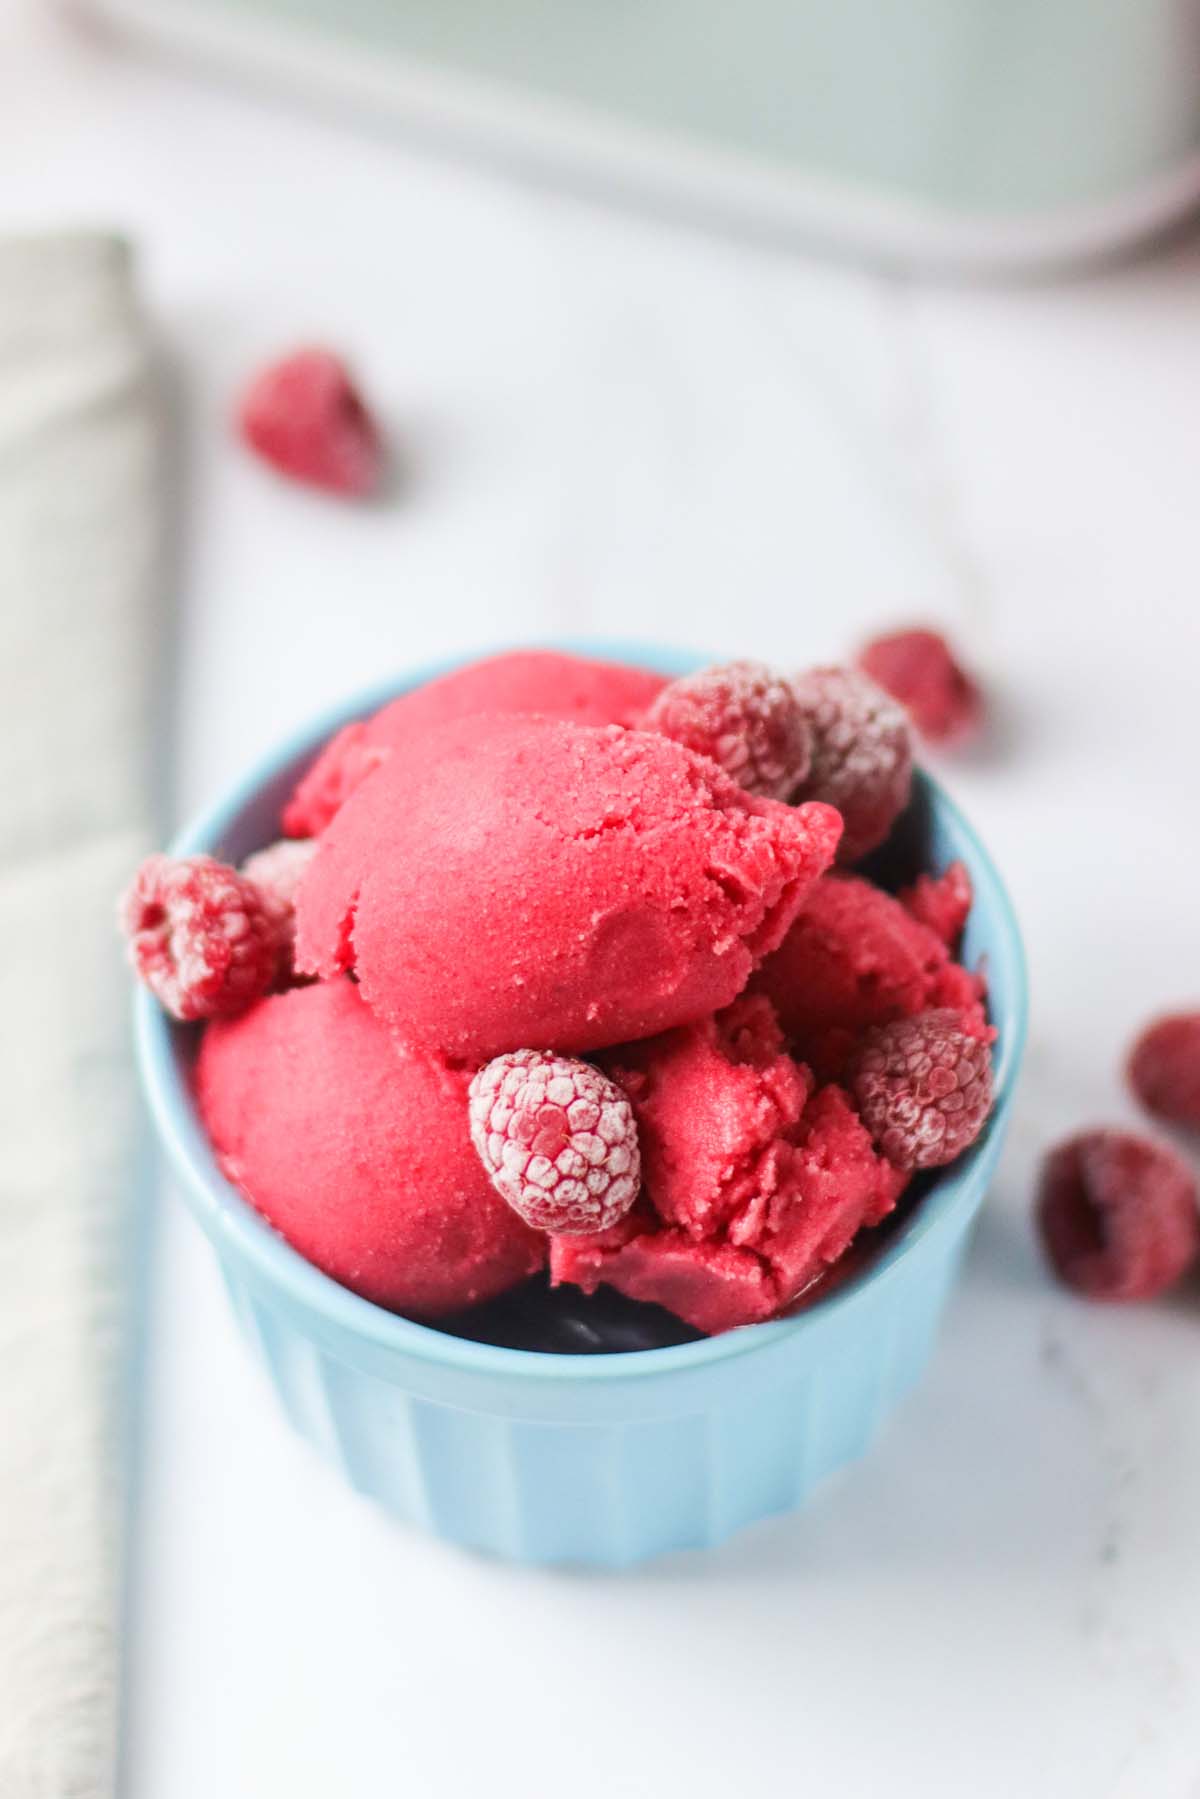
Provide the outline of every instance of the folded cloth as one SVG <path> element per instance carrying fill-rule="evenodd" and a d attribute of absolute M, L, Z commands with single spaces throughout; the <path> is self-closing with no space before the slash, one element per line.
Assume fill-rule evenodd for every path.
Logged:
<path fill-rule="evenodd" d="M 152 815 L 146 748 L 156 639 L 162 450 L 149 344 L 134 304 L 128 253 L 115 239 L 84 233 L 0 242 L 0 965 L 5 1006 L 0 1041 L 0 1793 L 7 1799 L 88 1799 L 113 1792 L 117 1717 L 124 1362 L 135 1117 L 126 1044 L 127 991 L 114 931 L 114 897 L 147 844 Z"/>

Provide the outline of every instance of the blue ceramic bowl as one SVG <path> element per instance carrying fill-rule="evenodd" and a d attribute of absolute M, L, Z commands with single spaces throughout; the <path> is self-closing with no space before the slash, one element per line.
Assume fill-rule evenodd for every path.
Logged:
<path fill-rule="evenodd" d="M 953 804 L 923 775 L 899 838 L 905 871 L 963 860 L 976 890 L 963 953 L 970 964 L 987 958 L 992 1016 L 998 1028 L 995 1112 L 982 1138 L 949 1170 L 940 1174 L 863 1270 L 809 1309 L 785 1320 L 669 1347 L 593 1356 L 531 1352 L 456 1337 L 385 1312 L 330 1280 L 291 1249 L 222 1177 L 197 1117 L 188 1080 L 195 1034 L 172 1024 L 144 992 L 136 1000 L 140 1067 L 149 1104 L 190 1206 L 217 1253 L 232 1304 L 293 1425 L 365 1492 L 400 1517 L 461 1544 L 524 1561 L 625 1565 L 664 1551 L 717 1544 L 750 1521 L 798 1507 L 821 1477 L 858 1456 L 925 1366 L 971 1224 L 993 1173 L 1010 1111 L 1025 1030 L 1027 977 L 1013 909 L 986 850 Z M 174 854 L 210 852 L 236 862 L 275 836 L 282 801 L 321 743 L 340 725 L 442 672 L 447 665 L 424 668 L 341 706 L 275 753 L 176 839 Z M 565 645 L 681 673 L 699 664 L 696 657 L 635 644 Z"/>

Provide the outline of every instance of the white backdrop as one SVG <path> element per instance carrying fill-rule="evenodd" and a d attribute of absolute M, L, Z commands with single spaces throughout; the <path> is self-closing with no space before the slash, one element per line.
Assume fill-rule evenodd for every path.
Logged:
<path fill-rule="evenodd" d="M 1 225 L 83 218 L 122 222 L 135 237 L 183 399 L 177 809 L 186 813 L 314 708 L 409 661 L 498 638 L 624 632 L 797 663 L 834 654 L 878 621 L 944 617 L 1001 697 L 995 747 L 945 771 L 1009 874 L 1031 947 L 1036 1017 L 1019 1121 L 931 1376 L 874 1454 L 796 1519 L 763 1527 L 708 1558 L 681 1557 L 622 1579 L 528 1572 L 479 1562 L 399 1530 L 349 1494 L 287 1434 L 236 1339 L 208 1255 L 174 1195 L 157 1206 L 133 1611 L 129 1799 L 308 1799 L 403 1792 L 410 1799 L 537 1793 L 721 1796 L 791 1780 L 847 1798 L 1193 1799 L 1200 1788 L 1200 1318 L 1195 1293 L 1139 1314 L 1086 1309 L 1047 1284 L 1028 1227 L 1031 1169 L 1045 1140 L 1091 1118 L 1130 1117 L 1117 1062 L 1132 1029 L 1156 1005 L 1200 998 L 1196 931 L 1200 508 L 1200 248 L 1183 242 L 1151 264 L 1056 288 L 931 289 L 786 257 L 539 193 L 331 128 L 73 40 L 21 0 L 0 21 Z M 284 487 L 237 452 L 225 427 L 231 392 L 262 355 L 316 336 L 356 357 L 403 450 L 403 482 L 391 503 L 358 512 Z"/>

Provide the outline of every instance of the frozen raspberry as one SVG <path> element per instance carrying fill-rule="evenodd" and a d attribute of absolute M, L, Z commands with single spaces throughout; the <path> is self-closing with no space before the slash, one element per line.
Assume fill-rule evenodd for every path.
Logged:
<path fill-rule="evenodd" d="M 868 1030 L 850 1068 L 850 1084 L 864 1124 L 878 1148 L 897 1168 L 928 1168 L 949 1164 L 976 1139 L 993 1105 L 989 1046 L 963 1030 L 960 1015 L 950 1008 L 938 1008 Z"/>
<path fill-rule="evenodd" d="M 767 798 L 788 799 L 808 772 L 811 756 L 811 732 L 791 685 L 762 664 L 742 660 L 675 680 L 660 693 L 643 718 L 643 726 L 717 762 L 745 791 Z"/>
<path fill-rule="evenodd" d="M 540 1230 L 576 1236 L 607 1230 L 628 1212 L 637 1197 L 640 1181 L 640 1155 L 632 1107 L 619 1088 L 592 1065 L 558 1055 L 524 1049 L 495 1058 L 472 1079 L 469 1098 L 470 1129 L 474 1145 L 497 1191 L 528 1225 Z"/>
<path fill-rule="evenodd" d="M 1129 1079 L 1135 1093 L 1149 1111 L 1170 1122 L 1200 1128 L 1200 1011 L 1166 1016 L 1152 1023 L 1136 1041 L 1129 1063 Z"/>
<path fill-rule="evenodd" d="M 285 839 L 253 854 L 242 864 L 241 875 L 257 889 L 266 910 L 275 925 L 280 955 L 281 970 L 291 970 L 295 938 L 295 901 L 300 882 L 318 847 L 315 839 Z"/>
<path fill-rule="evenodd" d="M 246 444 L 279 471 L 296 480 L 342 494 L 362 497 L 377 488 L 383 460 L 380 436 L 342 361 L 328 349 L 300 349 L 263 370 L 249 385 L 240 403 L 239 426 Z"/>
<path fill-rule="evenodd" d="M 829 667 L 805 671 L 792 683 L 812 731 L 812 757 L 808 775 L 792 797 L 796 800 L 823 800 L 841 812 L 845 828 L 837 858 L 842 865 L 855 862 L 884 841 L 910 796 L 913 754 L 911 727 L 905 711 L 869 679 L 851 668 Z"/>
<path fill-rule="evenodd" d="M 280 954 L 278 923 L 257 888 L 229 867 L 206 855 L 176 860 L 161 854 L 146 859 L 121 903 L 119 917 L 134 968 L 164 1006 L 175 1018 L 185 1021 L 236 1015 L 267 991 L 278 973 Z"/>
<path fill-rule="evenodd" d="M 919 734 L 931 743 L 950 744 L 963 741 L 975 733 L 982 723 L 984 707 L 979 688 L 959 663 L 944 637 L 929 629 L 909 629 L 877 637 L 865 646 L 857 659 L 860 669 L 906 708 Z"/>
<path fill-rule="evenodd" d="M 362 781 L 388 758 L 389 748 L 369 742 L 367 723 L 356 720 L 336 733 L 298 784 L 283 813 L 282 826 L 288 837 L 318 837 Z"/>
<path fill-rule="evenodd" d="M 1043 1163 L 1037 1195 L 1037 1220 L 1046 1253 L 1059 1279 L 1074 1290 L 1098 1300 L 1137 1300 L 1156 1296 L 1179 1280 L 1200 1253 L 1200 1223 L 1195 1182 L 1187 1166 L 1173 1151 L 1130 1133 L 1103 1129 L 1084 1132 L 1053 1149 Z"/>
<path fill-rule="evenodd" d="M 944 942 L 949 950 L 954 951 L 959 942 L 973 903 L 973 892 L 969 874 L 964 864 L 956 860 L 939 877 L 923 873 L 912 886 L 901 891 L 897 896 L 901 904 L 912 918 L 929 929 Z"/>

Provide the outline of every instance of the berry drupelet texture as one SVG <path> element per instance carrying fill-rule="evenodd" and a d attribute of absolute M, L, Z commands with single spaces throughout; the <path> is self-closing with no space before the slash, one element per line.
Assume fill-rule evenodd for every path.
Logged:
<path fill-rule="evenodd" d="M 619 1088 L 592 1065 L 559 1055 L 523 1050 L 495 1058 L 476 1075 L 470 1087 L 469 1109 L 472 1140 L 495 1188 L 526 1223 L 539 1230 L 565 1234 L 585 1234 L 609 1229 L 629 1211 L 637 1196 L 640 1180 L 640 1156 L 632 1106 Z"/>
<path fill-rule="evenodd" d="M 990 1112 L 993 1098 L 990 1055 L 987 1043 L 963 1031 L 961 1015 L 951 1008 L 938 1008 L 874 1028 L 867 1033 L 850 1069 L 850 1085 L 866 1128 L 880 1151 L 900 1168 L 934 1168 L 950 1163 L 976 1140 Z"/>
<path fill-rule="evenodd" d="M 253 882 L 207 855 L 181 859 L 155 854 L 143 863 L 121 903 L 119 916 L 133 967 L 167 1011 L 182 1022 L 234 1015 L 244 1010 L 270 988 L 279 973 L 283 951 L 278 916 Z"/>
<path fill-rule="evenodd" d="M 866 676 L 851 668 L 827 667 L 805 671 L 792 683 L 812 733 L 812 756 L 809 770 L 793 797 L 798 800 L 820 800 L 835 807 L 842 816 L 844 829 L 837 860 L 844 865 L 854 863 L 883 843 L 910 798 L 913 763 L 912 727 L 903 709 Z"/>
<path fill-rule="evenodd" d="M 743 790 L 766 798 L 787 799 L 808 773 L 812 746 L 810 729 L 792 685 L 760 663 L 739 661 L 680 678 L 666 686 L 645 714 L 642 725 L 716 761 Z"/>

